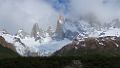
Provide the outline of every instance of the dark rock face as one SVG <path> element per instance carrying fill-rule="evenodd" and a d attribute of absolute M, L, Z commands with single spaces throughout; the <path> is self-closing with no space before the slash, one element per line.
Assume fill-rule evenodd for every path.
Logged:
<path fill-rule="evenodd" d="M 108 37 L 91 38 L 93 37 L 89 38 L 82 38 L 74 40 L 73 41 L 72 43 L 67 45 L 60 50 L 55 53 L 55 55 L 64 56 L 73 56 L 78 55 L 76 56 L 83 54 L 83 53 L 86 54 L 93 53 L 108 54 L 116 56 L 114 55 L 120 55 L 120 37 L 111 36 L 107 36 Z"/>
<path fill-rule="evenodd" d="M 33 26 L 31 34 L 31 37 L 34 37 L 35 39 L 41 36 L 43 36 L 43 30 L 39 28 L 39 26 L 36 22 Z"/>
<path fill-rule="evenodd" d="M 58 40 L 63 40 L 64 38 L 64 34 L 63 27 L 64 21 L 62 20 L 64 20 L 62 16 L 60 16 L 57 22 L 57 25 L 55 33 L 55 39 Z"/>
<path fill-rule="evenodd" d="M 0 36 L 0 44 L 4 47 L 8 48 L 14 51 L 15 53 L 16 51 L 16 50 L 14 46 L 12 45 L 14 44 L 9 43 L 8 44 L 2 36 Z"/>

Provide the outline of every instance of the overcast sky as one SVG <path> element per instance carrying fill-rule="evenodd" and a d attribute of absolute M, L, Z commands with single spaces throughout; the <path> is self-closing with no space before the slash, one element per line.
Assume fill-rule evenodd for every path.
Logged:
<path fill-rule="evenodd" d="M 58 16 L 58 12 L 49 4 L 46 2 L 42 0 L 0 0 L 0 24 L 1 28 L 4 28 L 8 30 L 8 32 L 10 32 L 14 33 L 19 29 L 25 29 L 25 31 L 30 32 L 31 29 L 33 24 L 35 23 L 39 23 L 40 27 L 42 28 L 46 28 L 51 25 L 55 27 L 56 21 Z"/>
<path fill-rule="evenodd" d="M 94 14 L 99 20 L 103 22 L 104 20 L 104 22 L 107 21 L 112 20 L 114 18 L 120 18 L 120 0 L 71 0 L 71 4 L 72 6 L 71 7 L 72 11 L 70 11 L 74 14 L 78 15 L 82 15 L 90 13 Z"/>
<path fill-rule="evenodd" d="M 23 29 L 28 32 L 30 32 L 33 24 L 36 23 L 38 23 L 40 27 L 44 29 L 48 27 L 49 26 L 51 26 L 55 28 L 56 22 L 58 17 L 60 13 L 61 8 L 62 9 L 64 10 L 63 13 L 64 15 L 68 15 L 72 17 L 72 16 L 77 17 L 81 16 L 79 15 L 84 15 L 89 13 L 93 13 L 102 23 L 106 21 L 109 21 L 115 18 L 120 18 L 120 0 L 0 0 L 0 28 L 4 28 L 9 31 L 7 32 L 13 33 L 17 33 L 15 32 L 19 29 Z"/>

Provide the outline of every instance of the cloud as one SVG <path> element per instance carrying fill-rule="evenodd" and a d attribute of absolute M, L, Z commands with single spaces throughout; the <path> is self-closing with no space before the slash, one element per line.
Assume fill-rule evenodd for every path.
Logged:
<path fill-rule="evenodd" d="M 90 13 L 94 15 L 94 17 L 95 15 L 97 19 L 102 23 L 110 21 L 113 19 L 118 18 L 120 18 L 120 0 L 71 0 L 71 9 L 70 14 L 73 16 L 78 16 L 76 17 L 80 16 L 90 14 Z"/>
<path fill-rule="evenodd" d="M 62 11 L 65 15 L 69 10 L 69 6 L 70 0 L 44 0 L 46 1 L 52 5 L 58 12 L 62 10 Z"/>
<path fill-rule="evenodd" d="M 48 25 L 50 26 L 51 24 L 54 28 L 55 27 L 57 18 L 58 17 L 58 13 L 47 3 L 43 0 L 0 0 L 0 25 L 1 27 L 6 29 L 10 32 L 15 33 L 17 30 L 23 28 L 21 29 L 25 29 L 25 31 L 30 32 L 33 24 L 36 23 L 38 23 L 39 24 L 41 28 L 45 29 L 49 26 Z"/>
<path fill-rule="evenodd" d="M 93 18 L 94 20 L 94 18 L 100 21 L 100 23 L 103 23 L 111 21 L 113 19 L 120 18 L 120 0 L 69 0 L 63 1 L 65 0 L 60 0 L 60 5 L 58 0 L 0 0 L 0 28 L 4 28 L 8 30 L 8 32 L 16 33 L 17 30 L 22 28 L 23 29 L 28 32 L 30 32 L 33 24 L 36 23 L 38 23 L 41 28 L 45 29 L 50 25 L 55 28 L 57 19 L 59 14 L 58 13 L 61 8 L 61 3 L 65 8 L 64 8 L 66 12 L 66 8 L 67 10 L 68 8 L 67 13 L 69 10 L 68 16 L 71 16 L 73 18 L 80 18 L 78 17 L 87 15 L 92 18 L 91 15 L 95 16 Z"/>

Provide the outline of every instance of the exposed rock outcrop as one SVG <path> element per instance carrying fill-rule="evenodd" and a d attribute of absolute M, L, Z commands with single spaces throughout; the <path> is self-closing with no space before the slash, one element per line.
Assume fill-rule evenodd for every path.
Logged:
<path fill-rule="evenodd" d="M 60 16 L 57 22 L 57 25 L 55 33 L 56 37 L 55 36 L 56 40 L 63 40 L 64 38 L 64 33 L 63 28 L 64 20 L 62 16 Z"/>
<path fill-rule="evenodd" d="M 14 51 L 15 53 L 16 51 L 16 50 L 14 46 L 13 45 L 13 44 L 6 42 L 4 38 L 1 36 L 0 37 L 0 44 L 4 47 L 8 48 Z"/>
<path fill-rule="evenodd" d="M 36 22 L 33 26 L 31 34 L 31 37 L 37 38 L 41 36 L 43 36 L 43 30 L 39 28 L 39 26 Z"/>

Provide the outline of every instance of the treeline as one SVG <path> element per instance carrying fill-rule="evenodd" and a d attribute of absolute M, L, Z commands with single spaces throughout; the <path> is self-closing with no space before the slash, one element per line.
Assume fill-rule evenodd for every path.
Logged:
<path fill-rule="evenodd" d="M 64 56 L 60 57 L 61 56 L 57 57 L 59 56 L 49 57 L 21 57 L 9 59 L 0 60 L 0 68 L 11 68 L 9 67 L 16 68 L 28 68 L 26 67 L 33 68 L 61 68 L 70 67 L 79 68 L 75 66 L 81 66 L 83 68 L 120 68 L 120 56 L 108 56 L 96 54 L 93 54 L 91 55 L 75 56 L 66 56 L 62 57 Z M 74 63 L 73 61 L 77 62 L 78 63 Z"/>

